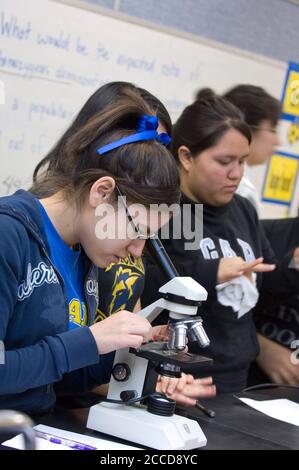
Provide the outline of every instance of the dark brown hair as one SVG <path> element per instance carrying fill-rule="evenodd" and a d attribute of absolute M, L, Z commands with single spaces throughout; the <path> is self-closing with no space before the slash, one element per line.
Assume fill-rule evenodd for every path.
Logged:
<path fill-rule="evenodd" d="M 171 136 L 172 130 L 172 126 L 171 119 L 167 110 L 160 100 L 143 88 L 139 88 L 130 82 L 116 81 L 105 84 L 93 93 L 84 105 L 69 127 L 55 145 L 41 161 L 36 165 L 33 175 L 33 185 L 30 191 L 37 195 L 44 195 L 44 188 L 40 186 L 40 178 L 48 171 L 55 171 L 59 166 L 59 160 L 61 155 L 63 155 L 63 149 L 65 144 L 65 140 L 83 126 L 91 118 L 102 111 L 113 103 L 117 102 L 127 90 L 131 90 L 140 95 L 151 109 L 153 113 L 157 115 L 159 121 L 165 128 L 167 133 Z"/>
<path fill-rule="evenodd" d="M 224 97 L 236 106 L 243 112 L 246 122 L 251 126 L 259 126 L 262 120 L 269 120 L 274 128 L 277 125 L 280 114 L 280 104 L 278 100 L 263 89 L 263 88 L 253 85 L 243 84 L 234 87 L 224 94 Z"/>
<path fill-rule="evenodd" d="M 237 130 L 251 143 L 251 132 L 249 126 L 245 123 L 244 118 L 240 110 L 223 98 L 218 96 L 211 89 L 204 89 L 197 95 L 198 99 L 193 104 L 185 108 L 175 125 L 173 130 L 172 153 L 178 162 L 178 150 L 180 146 L 186 146 L 194 156 L 211 147 L 215 146 L 221 138 L 228 130 L 233 129 Z"/>
<path fill-rule="evenodd" d="M 98 148 L 136 132 L 137 122 L 142 115 L 156 115 L 152 107 L 157 100 L 150 93 L 150 107 L 141 96 L 146 90 L 139 90 L 130 84 L 124 87 L 124 82 L 120 82 L 119 95 L 112 100 L 105 107 L 100 107 L 97 92 L 91 97 L 79 113 L 74 122 L 51 151 L 40 163 L 36 169 L 34 176 L 34 183 L 31 190 L 34 194 L 44 197 L 62 189 L 68 197 L 76 198 L 79 202 L 97 179 L 103 176 L 112 176 L 122 192 L 130 202 L 147 205 L 152 204 L 167 203 L 171 204 L 179 201 L 179 177 L 175 162 L 169 150 L 155 140 L 145 141 L 124 145 L 103 155 L 97 153 Z M 166 112 L 166 123 L 161 120 L 163 125 L 171 129 L 171 121 L 165 108 L 159 107 L 160 111 Z"/>

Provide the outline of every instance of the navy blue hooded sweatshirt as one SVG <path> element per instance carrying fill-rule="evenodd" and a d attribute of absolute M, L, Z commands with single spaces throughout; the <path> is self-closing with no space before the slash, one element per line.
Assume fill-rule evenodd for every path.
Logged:
<path fill-rule="evenodd" d="M 96 343 L 88 326 L 75 329 L 69 331 L 69 309 L 63 280 L 53 265 L 48 254 L 49 250 L 38 203 L 30 193 L 20 190 L 11 196 L 0 198 L 0 339 L 5 350 L 4 357 L 0 357 L 0 407 L 20 410 L 32 414 L 48 412 L 54 407 L 56 395 L 53 384 L 57 384 L 57 390 L 62 394 L 85 392 L 96 385 L 108 382 L 112 359 L 111 355 L 99 356 Z M 98 269 L 85 258 L 85 293 L 88 310 L 88 325 L 94 322 L 98 300 Z"/>

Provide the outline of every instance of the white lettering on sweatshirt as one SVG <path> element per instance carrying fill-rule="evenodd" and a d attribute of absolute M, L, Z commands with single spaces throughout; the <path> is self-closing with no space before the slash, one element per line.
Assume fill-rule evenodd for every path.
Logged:
<path fill-rule="evenodd" d="M 237 256 L 237 255 L 232 248 L 228 240 L 219 239 L 220 248 L 222 253 L 219 253 L 212 238 L 206 237 L 201 240 L 200 244 L 200 248 L 205 259 L 217 259 L 221 257 L 225 257 L 224 258 Z M 241 248 L 244 256 L 245 261 L 251 261 L 256 258 L 252 249 L 249 243 L 237 238 L 237 241 Z"/>
<path fill-rule="evenodd" d="M 28 264 L 26 277 L 20 284 L 18 288 L 18 300 L 21 301 L 31 296 L 35 288 L 40 287 L 45 284 L 59 284 L 58 278 L 52 266 L 48 265 L 41 261 L 36 268 L 32 269 L 31 263 Z"/>

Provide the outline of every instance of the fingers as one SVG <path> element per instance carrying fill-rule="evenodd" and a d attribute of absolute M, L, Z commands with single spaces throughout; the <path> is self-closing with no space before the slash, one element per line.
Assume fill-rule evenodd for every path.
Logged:
<path fill-rule="evenodd" d="M 139 348 L 141 344 L 149 340 L 152 336 L 152 328 L 150 323 L 146 319 L 135 314 L 131 312 L 123 311 L 117 313 L 103 321 L 103 323 L 109 321 L 110 333 L 114 330 L 120 339 L 120 343 L 124 343 L 122 347 L 126 347 Z"/>
<path fill-rule="evenodd" d="M 178 381 L 176 388 L 178 391 L 182 391 L 184 388 L 187 382 L 187 375 L 183 373 L 182 373 L 181 377 Z"/>
<path fill-rule="evenodd" d="M 244 272 L 250 271 L 254 269 L 255 267 L 263 262 L 263 257 L 261 257 L 254 260 L 247 262 L 244 261 L 240 267 L 240 269 Z"/>
<path fill-rule="evenodd" d="M 240 257 L 233 257 L 229 258 L 221 258 L 219 265 L 217 278 L 219 283 L 228 281 L 243 274 L 243 270 L 242 269 L 244 264 L 244 260 Z"/>
<path fill-rule="evenodd" d="M 126 316 L 127 318 L 123 317 L 124 324 L 124 328 L 128 334 L 134 335 L 143 336 L 143 342 L 149 341 L 152 337 L 152 329 L 153 329 L 150 323 L 144 318 L 132 313 L 127 312 L 131 314 Z"/>
<path fill-rule="evenodd" d="M 184 387 L 188 384 L 192 384 L 194 381 L 194 377 L 190 374 L 188 374 L 182 373 L 182 377 L 179 380 L 177 386 L 177 390 L 179 391 L 183 391 Z"/>
<path fill-rule="evenodd" d="M 208 377 L 196 379 L 190 374 L 182 374 L 181 379 L 159 376 L 156 391 L 163 393 L 168 397 L 174 400 L 179 404 L 186 406 L 195 406 L 197 398 L 203 398 L 214 397 L 216 394 L 216 387 L 213 383 L 212 377 Z"/>
<path fill-rule="evenodd" d="M 132 348 L 137 349 L 141 347 L 141 346 L 144 342 L 144 338 L 143 336 L 130 334 L 125 337 L 124 338 L 124 345 L 118 349 L 127 348 Z"/>
<path fill-rule="evenodd" d="M 196 399 L 201 398 L 206 398 L 216 396 L 216 386 L 212 384 L 210 385 L 206 385 L 200 384 L 195 382 L 195 383 L 190 385 L 186 385 L 186 386 L 184 390 L 184 395 L 188 396 L 188 397 Z"/>
<path fill-rule="evenodd" d="M 109 322 L 109 324 L 114 326 L 118 325 L 120 331 L 125 330 L 130 334 L 135 334 L 139 335 L 148 336 L 152 332 L 152 328 L 150 324 L 146 319 L 142 317 L 137 314 L 123 310 L 123 311 L 118 312 L 102 321 L 105 322 Z"/>
<path fill-rule="evenodd" d="M 166 394 L 166 392 L 169 382 L 169 377 L 159 376 L 159 387 L 156 388 L 156 391 L 158 391 L 162 393 Z"/>
<path fill-rule="evenodd" d="M 178 383 L 180 379 L 172 377 L 169 377 L 161 376 L 160 381 L 160 388 L 161 392 L 167 395 L 169 395 L 173 394 L 176 389 Z"/>
<path fill-rule="evenodd" d="M 191 374 L 187 374 L 183 373 L 182 374 L 180 379 L 170 379 L 169 384 L 167 388 L 167 392 L 165 392 L 170 394 L 173 393 L 177 390 L 178 392 L 182 392 L 187 384 L 191 384 L 194 382 L 194 378 Z"/>
<path fill-rule="evenodd" d="M 194 381 L 199 384 L 204 385 L 209 385 L 213 383 L 213 381 L 212 377 L 205 377 L 207 378 L 203 378 L 195 379 Z"/>
<path fill-rule="evenodd" d="M 277 265 L 273 264 L 260 263 L 260 264 L 256 266 L 253 270 L 255 272 L 270 272 L 274 270 L 275 270 L 276 266 Z"/>
<path fill-rule="evenodd" d="M 157 387 L 157 391 L 161 391 L 163 393 L 168 395 L 172 395 L 175 391 L 182 392 L 187 384 L 189 384 L 189 385 L 193 383 L 195 379 L 194 378 L 191 374 L 185 374 L 183 372 L 181 378 L 173 378 L 165 376 L 159 376 L 158 383 L 159 381 L 159 386 Z"/>
<path fill-rule="evenodd" d="M 168 395 L 170 395 L 174 393 L 176 389 L 178 384 L 181 379 L 175 378 L 169 378 L 169 381 L 166 392 L 164 392 Z"/>
<path fill-rule="evenodd" d="M 151 332 L 152 328 L 149 322 L 145 319 L 133 313 L 122 311 L 111 316 L 100 322 L 94 324 L 90 326 L 90 330 L 93 336 L 97 346 L 99 354 L 105 354 L 120 349 L 130 347 L 139 348 L 144 341 L 149 337 L 151 337 Z"/>
<path fill-rule="evenodd" d="M 195 379 L 194 379 L 193 375 L 189 374 L 187 374 L 187 384 L 191 384 L 193 383 Z"/>
<path fill-rule="evenodd" d="M 216 396 L 217 390 L 216 392 L 216 387 L 215 385 L 211 385 L 210 386 L 200 387 L 202 388 L 198 390 L 197 398 L 207 398 Z"/>
<path fill-rule="evenodd" d="M 248 271 L 261 272 L 267 272 L 272 271 L 274 270 L 276 266 L 275 264 L 271 264 L 263 263 L 263 258 L 261 257 L 249 262 L 244 262 L 244 263 L 241 270 L 245 273 L 250 272 Z"/>
<path fill-rule="evenodd" d="M 185 386 L 184 390 L 181 392 L 177 390 L 172 394 L 167 394 L 168 397 L 174 400 L 179 404 L 186 406 L 195 406 L 197 398 L 210 398 L 216 395 L 216 385 L 204 385 L 195 383 Z"/>
<path fill-rule="evenodd" d="M 156 326 L 152 328 L 152 338 L 150 338 L 154 341 L 168 341 L 169 335 L 169 330 L 168 325 L 163 325 L 159 326 Z"/>
<path fill-rule="evenodd" d="M 251 281 L 251 277 L 252 272 L 269 272 L 274 270 L 276 266 L 272 264 L 263 263 L 263 257 L 260 257 L 254 260 L 250 261 L 246 261 L 240 257 L 231 257 L 229 258 L 222 258 L 220 261 L 217 276 L 217 282 L 219 283 L 228 282 L 243 275 L 247 276 Z"/>

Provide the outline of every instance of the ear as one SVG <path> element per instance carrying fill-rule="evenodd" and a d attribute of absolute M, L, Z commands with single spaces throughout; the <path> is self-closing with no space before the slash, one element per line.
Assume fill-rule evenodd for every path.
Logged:
<path fill-rule="evenodd" d="M 180 163 L 183 168 L 187 173 L 189 172 L 192 165 L 193 159 L 192 155 L 189 149 L 185 146 L 180 146 L 178 149 L 178 158 Z"/>
<path fill-rule="evenodd" d="M 95 208 L 103 202 L 107 202 L 113 193 L 116 185 L 115 181 L 112 177 L 106 176 L 105 177 L 99 178 L 92 186 L 89 193 L 89 202 L 91 206 Z"/>

